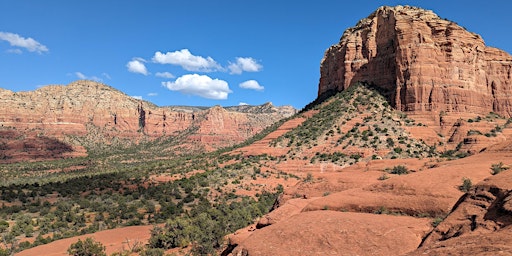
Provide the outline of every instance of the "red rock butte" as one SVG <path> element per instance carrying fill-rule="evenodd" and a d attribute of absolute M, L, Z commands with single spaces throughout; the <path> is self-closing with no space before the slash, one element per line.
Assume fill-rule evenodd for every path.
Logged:
<path fill-rule="evenodd" d="M 321 64 L 321 73 L 318 96 L 331 91 L 341 91 L 357 82 L 367 82 L 387 92 L 391 105 L 402 111 L 470 112 L 480 114 L 486 114 L 492 111 L 507 117 L 512 116 L 512 56 L 504 51 L 487 46 L 479 35 L 470 32 L 455 23 L 441 18 L 431 11 L 415 7 L 406 6 L 386 7 L 379 8 L 368 17 L 358 22 L 356 26 L 346 30 L 338 43 L 327 50 Z"/>

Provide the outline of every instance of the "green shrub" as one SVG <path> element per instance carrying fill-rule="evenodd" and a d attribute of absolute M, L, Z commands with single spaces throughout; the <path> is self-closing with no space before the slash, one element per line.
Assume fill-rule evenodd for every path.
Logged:
<path fill-rule="evenodd" d="M 385 174 L 384 174 L 377 179 L 379 180 L 385 180 L 391 178 Z"/>
<path fill-rule="evenodd" d="M 8 256 L 12 255 L 10 251 L 7 249 L 1 248 L 0 246 L 0 256 Z"/>
<path fill-rule="evenodd" d="M 400 165 L 396 165 L 398 166 L 395 166 L 391 169 L 386 169 L 387 172 L 391 174 L 395 174 L 400 175 L 408 174 L 409 172 L 409 171 L 406 166 Z"/>
<path fill-rule="evenodd" d="M 440 217 L 438 217 L 434 219 L 431 224 L 432 224 L 433 227 L 437 227 L 444 219 Z"/>
<path fill-rule="evenodd" d="M 388 137 L 386 140 L 386 142 L 388 146 L 389 147 L 393 147 L 395 145 L 393 139 Z"/>
<path fill-rule="evenodd" d="M 165 251 L 163 249 L 159 248 L 149 248 L 143 251 L 142 251 L 140 255 L 143 256 L 163 256 Z"/>
<path fill-rule="evenodd" d="M 459 190 L 461 190 L 463 192 L 468 193 L 472 186 L 472 181 L 468 178 L 464 177 L 462 180 L 462 184 L 459 186 Z"/>
<path fill-rule="evenodd" d="M 509 169 L 509 167 L 505 166 L 504 166 L 503 162 L 501 162 L 497 164 L 492 164 L 491 169 L 491 174 L 494 175 L 498 174 L 503 171 Z"/>
<path fill-rule="evenodd" d="M 305 179 L 304 177 L 304 182 L 312 182 L 314 179 L 312 173 L 307 173 L 307 177 Z"/>
<path fill-rule="evenodd" d="M 388 214 L 392 213 L 384 206 L 382 206 L 378 209 L 377 209 L 372 213 L 377 214 Z"/>
<path fill-rule="evenodd" d="M 6 231 L 9 227 L 9 223 L 8 222 L 4 220 L 0 220 L 0 233 L 2 233 Z"/>
<path fill-rule="evenodd" d="M 67 251 L 69 255 L 78 256 L 106 256 L 105 250 L 106 248 L 104 245 L 90 237 L 88 237 L 83 241 L 79 239 L 76 243 L 71 244 Z"/>

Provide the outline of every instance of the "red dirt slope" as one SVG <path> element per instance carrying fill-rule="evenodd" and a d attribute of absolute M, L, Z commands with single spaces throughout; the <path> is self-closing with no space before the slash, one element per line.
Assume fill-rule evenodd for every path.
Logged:
<path fill-rule="evenodd" d="M 45 245 L 43 245 L 26 250 L 25 250 L 15 255 L 20 256 L 28 256 L 43 255 L 47 256 L 68 255 L 67 250 L 71 244 L 76 242 L 79 239 L 83 240 L 90 236 L 107 247 L 105 252 L 109 255 L 115 252 L 120 252 L 128 248 L 127 242 L 128 240 L 132 246 L 134 242 L 139 241 L 145 244 L 150 236 L 150 232 L 153 226 L 147 225 L 149 226 L 134 226 L 115 229 L 102 231 L 91 234 L 74 237 L 55 241 Z"/>

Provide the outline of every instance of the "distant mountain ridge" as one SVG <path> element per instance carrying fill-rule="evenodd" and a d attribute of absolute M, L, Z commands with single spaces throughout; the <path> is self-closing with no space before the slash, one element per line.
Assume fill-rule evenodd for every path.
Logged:
<path fill-rule="evenodd" d="M 230 107 L 225 109 L 218 106 L 211 108 L 174 106 L 159 107 L 150 102 L 133 98 L 107 85 L 93 81 L 79 80 L 65 86 L 59 85 L 51 85 L 42 87 L 34 91 L 22 92 L 13 92 L 8 90 L 0 89 L 0 124 L 4 127 L 12 127 L 21 132 L 26 131 L 36 131 L 40 135 L 58 139 L 73 144 L 83 144 L 84 137 L 88 144 L 109 144 L 116 139 L 121 139 L 135 143 L 170 136 L 179 136 L 188 131 L 184 144 L 191 143 L 196 147 L 211 150 L 236 144 L 243 141 L 282 118 L 295 114 L 296 110 L 291 106 L 277 107 L 267 103 L 261 106 L 250 106 Z"/>

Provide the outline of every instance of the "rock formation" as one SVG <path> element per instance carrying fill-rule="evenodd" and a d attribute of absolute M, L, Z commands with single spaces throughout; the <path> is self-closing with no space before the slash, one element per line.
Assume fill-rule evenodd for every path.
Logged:
<path fill-rule="evenodd" d="M 479 35 L 469 32 L 455 23 L 441 18 L 431 11 L 409 6 L 398 6 L 394 7 L 381 7 L 368 17 L 358 22 L 356 26 L 345 31 L 339 43 L 330 47 L 326 52 L 321 64 L 321 74 L 318 94 L 320 96 L 330 91 L 341 91 L 357 82 L 365 82 L 378 87 L 387 93 L 391 104 L 398 110 L 407 111 L 467 112 L 486 114 L 492 111 L 508 117 L 512 116 L 512 56 L 501 50 L 486 46 Z"/>
<path fill-rule="evenodd" d="M 463 255 L 467 254 L 482 255 L 494 255 L 508 253 L 512 250 L 511 244 L 512 240 L 511 234 L 512 214 L 512 172 L 507 171 L 488 178 L 474 187 L 467 194 L 463 196 L 450 215 L 438 226 L 434 229 L 424 241 L 421 247 L 410 255 Z"/>
<path fill-rule="evenodd" d="M 367 255 L 399 255 L 415 249 L 421 241 L 421 237 L 429 230 L 428 220 L 402 216 L 394 216 L 352 213 L 330 211 L 326 210 L 306 213 L 295 215 L 287 219 L 256 232 L 245 240 L 232 252 L 232 256 L 251 255 Z"/>
<path fill-rule="evenodd" d="M 238 112 L 238 107 L 224 108 L 219 107 L 207 108 L 181 107 L 159 107 L 149 102 L 133 98 L 109 86 L 92 81 L 80 80 L 65 86 L 56 85 L 46 86 L 30 92 L 16 92 L 0 89 L 0 126 L 14 128 L 19 132 L 27 133 L 36 131 L 42 135 L 73 143 L 77 141 L 86 141 L 93 143 L 110 144 L 115 137 L 135 142 L 169 136 L 183 135 L 185 130 L 192 142 L 211 150 L 239 143 L 245 140 L 281 118 L 291 116 L 297 111 L 290 106 L 276 107 L 269 103 L 259 106 L 247 106 Z M 80 140 L 74 139 L 80 137 L 85 139 Z"/>
<path fill-rule="evenodd" d="M 512 56 L 495 48 L 486 47 L 481 38 L 452 22 L 440 18 L 432 12 L 413 7 L 398 6 L 381 8 L 345 32 L 340 43 L 329 48 L 322 62 L 318 99 L 299 117 L 288 121 L 264 139 L 239 150 L 249 156 L 263 153 L 281 157 L 274 163 L 270 161 L 264 163 L 275 170 L 299 175 L 303 179 L 292 186 L 286 187 L 270 212 L 248 228 L 238 230 L 227 238 L 231 246 L 223 252 L 229 255 L 399 255 L 511 255 L 512 213 L 511 170 L 492 176 L 489 168 L 499 162 L 509 166 L 512 161 L 511 121 L 492 112 L 508 117 L 512 116 Z M 432 155 L 387 156 L 424 143 L 430 147 L 411 150 L 418 153 L 432 151 Z M 367 87 L 375 87 L 400 112 L 389 109 L 386 100 L 367 91 Z M 342 154 L 360 159 L 354 162 L 340 162 L 337 156 Z M 466 180 L 478 184 L 465 194 L 462 187 Z M 405 176 L 389 170 L 405 166 L 410 172 Z M 378 147 L 379 141 L 386 141 L 389 151 Z M 369 153 L 363 152 L 373 144 L 375 150 Z M 327 98 L 338 90 L 344 93 Z M 418 141 L 405 142 L 407 137 Z M 324 125 L 330 119 L 333 125 Z M 359 81 L 368 86 L 356 85 Z M 387 110 L 394 114 L 386 116 Z"/>

